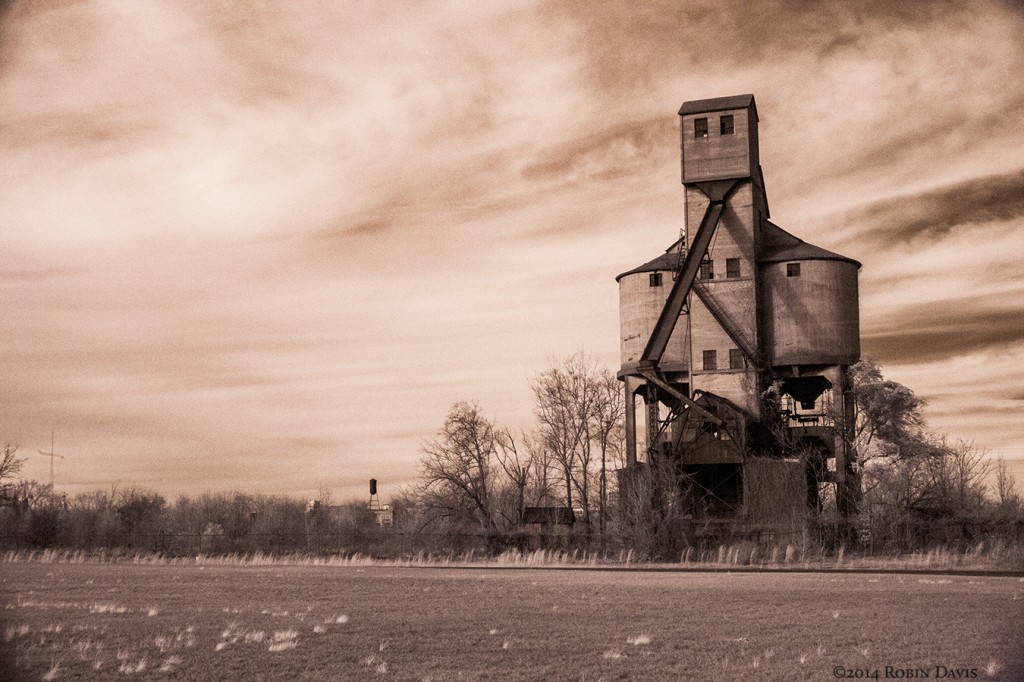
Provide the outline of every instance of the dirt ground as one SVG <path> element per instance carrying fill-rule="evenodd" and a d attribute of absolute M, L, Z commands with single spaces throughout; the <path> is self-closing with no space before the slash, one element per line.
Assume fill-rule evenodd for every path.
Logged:
<path fill-rule="evenodd" d="M 16 679 L 275 679 L 326 680 L 371 679 L 427 680 L 906 679 L 1024 679 L 1024 578 L 845 573 L 761 574 L 426 568 L 279 566 L 229 566 L 13 563 L 2 566 L 2 634 L 7 676 Z"/>

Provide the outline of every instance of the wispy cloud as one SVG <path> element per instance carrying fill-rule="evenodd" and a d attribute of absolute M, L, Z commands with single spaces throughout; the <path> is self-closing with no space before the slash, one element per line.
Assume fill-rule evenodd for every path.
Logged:
<path fill-rule="evenodd" d="M 941 239 L 953 230 L 970 230 L 991 222 L 1015 220 L 1024 222 L 1024 169 L 1009 173 L 973 178 L 930 191 L 883 200 L 846 217 L 844 221 L 857 225 L 857 239 L 873 241 L 876 245 L 905 244 L 921 239 L 930 240 Z"/>
<path fill-rule="evenodd" d="M 1015 297 L 1003 297 L 1003 306 L 998 305 L 1001 301 L 980 301 L 968 298 L 901 307 L 875 325 L 875 330 L 863 332 L 862 339 L 865 354 L 885 363 L 920 363 L 952 358 L 982 351 L 1024 345 L 1024 290 L 1019 290 Z"/>
<path fill-rule="evenodd" d="M 650 173 L 650 166 L 657 166 L 656 160 L 661 161 L 666 156 L 674 156 L 673 143 L 678 139 L 678 123 L 674 116 L 664 116 L 658 118 L 616 125 L 612 128 L 589 133 L 582 137 L 541 152 L 540 157 L 525 166 L 522 171 L 527 178 L 557 179 L 561 182 L 583 182 L 597 180 L 612 180 L 619 177 Z"/>
<path fill-rule="evenodd" d="M 255 487 L 272 478 L 287 490 L 310 489 L 319 478 L 340 487 L 373 475 L 398 481 L 414 476 L 417 444 L 434 431 L 451 401 L 476 398 L 504 421 L 525 425 L 530 417 L 528 378 L 552 358 L 585 346 L 611 365 L 617 360 L 617 296 L 613 276 L 659 253 L 682 228 L 676 111 L 682 100 L 754 91 L 761 116 L 761 147 L 773 218 L 799 236 L 862 260 L 864 347 L 903 367 L 921 393 L 946 391 L 938 366 L 975 354 L 1010 352 L 1020 344 L 1021 277 L 1015 259 L 1020 237 L 1024 110 L 1022 16 L 1014 5 L 992 2 L 830 4 L 715 2 L 519 2 L 338 5 L 327 1 L 102 3 L 85 2 L 13 2 L 0 6 L 0 294 L 5 326 L 0 341 L 0 436 L 33 448 L 55 425 L 69 452 L 65 481 L 134 480 L 171 493 L 194 487 Z M 1007 417 L 998 428 L 1003 442 L 1023 437 Z"/>

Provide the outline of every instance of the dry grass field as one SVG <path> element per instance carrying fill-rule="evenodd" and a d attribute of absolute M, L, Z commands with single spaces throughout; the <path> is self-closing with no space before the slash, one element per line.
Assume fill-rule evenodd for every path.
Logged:
<path fill-rule="evenodd" d="M 18 679 L 71 679 L 526 680 L 664 680 L 668 679 L 771 680 L 902 679 L 927 673 L 930 679 L 1024 679 L 1024 578 L 844 573 L 673 573 L 483 568 L 408 568 L 377 566 L 242 566 L 15 563 L 2 566 L 3 640 L 8 675 Z"/>

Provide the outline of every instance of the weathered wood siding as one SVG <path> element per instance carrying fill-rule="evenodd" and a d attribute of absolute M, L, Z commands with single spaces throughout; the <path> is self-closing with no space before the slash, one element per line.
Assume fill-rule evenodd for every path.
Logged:
<path fill-rule="evenodd" d="M 682 176 L 685 183 L 727 178 L 755 176 L 759 165 L 756 134 L 756 121 L 751 120 L 752 110 L 743 108 L 739 109 L 682 115 Z M 704 117 L 708 122 L 708 137 L 694 138 L 694 120 Z M 722 115 L 732 115 L 734 122 L 734 134 L 723 135 L 719 132 Z"/>

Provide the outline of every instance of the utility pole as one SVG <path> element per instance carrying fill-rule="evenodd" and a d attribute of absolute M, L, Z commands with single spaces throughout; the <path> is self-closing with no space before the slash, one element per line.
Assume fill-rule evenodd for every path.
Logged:
<path fill-rule="evenodd" d="M 51 428 L 51 447 L 49 452 L 45 452 L 39 449 L 39 454 L 50 457 L 50 486 L 52 491 L 54 483 L 54 458 L 59 458 L 64 459 L 64 456 L 55 452 L 54 447 L 54 432 Z"/>
<path fill-rule="evenodd" d="M 602 445 L 600 478 L 599 481 L 600 486 L 599 495 L 599 529 L 602 536 L 604 535 L 606 528 L 607 481 L 606 480 L 606 448 Z"/>

